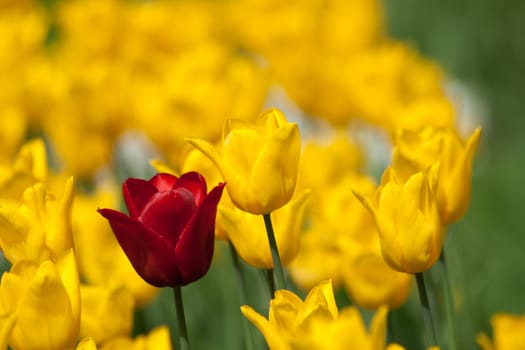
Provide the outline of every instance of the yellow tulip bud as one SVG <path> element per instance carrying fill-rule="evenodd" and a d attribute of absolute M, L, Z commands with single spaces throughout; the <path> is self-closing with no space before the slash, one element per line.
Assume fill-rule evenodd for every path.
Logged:
<path fill-rule="evenodd" d="M 223 135 L 222 149 L 218 151 L 210 144 L 202 140 L 188 139 L 189 142 L 212 160 L 221 173 L 227 185 L 228 192 L 235 205 L 243 210 L 256 215 L 267 214 L 285 205 L 292 197 L 295 187 L 297 175 L 300 150 L 300 138 L 298 126 L 294 123 L 288 123 L 283 113 L 276 109 L 270 109 L 259 116 L 255 124 L 239 120 L 229 119 L 225 124 Z"/>
<path fill-rule="evenodd" d="M 219 208 L 220 218 L 225 231 L 240 257 L 250 265 L 260 268 L 273 268 L 273 262 L 267 236 L 262 218 L 258 216 L 233 208 L 231 209 L 223 206 Z M 307 190 L 296 197 L 286 205 L 271 214 L 275 230 L 275 237 L 282 263 L 285 265 L 292 261 L 296 256 L 299 250 L 300 237 L 304 211 L 308 197 L 309 191 Z"/>
<path fill-rule="evenodd" d="M 481 129 L 477 128 L 464 143 L 455 130 L 448 128 L 437 129 L 433 128 L 426 128 L 418 131 L 401 130 L 397 133 L 393 155 L 393 166 L 402 179 L 406 179 L 411 175 L 428 167 L 436 162 L 440 162 L 439 175 L 439 182 L 437 188 L 437 197 L 441 215 L 444 224 L 448 224 L 458 220 L 464 215 L 469 205 L 471 192 L 472 165 L 473 157 L 480 139 Z"/>
<path fill-rule="evenodd" d="M 80 311 L 79 279 L 73 250 L 68 250 L 54 263 L 48 259 L 40 264 L 33 261 L 21 261 L 14 264 L 10 272 L 4 273 L 0 286 L 0 314 L 7 318 L 9 332 L 0 332 L 0 344 L 8 343 L 13 349 L 72 349 L 77 340 L 79 331 Z M 10 323 L 14 316 L 14 323 Z"/>
<path fill-rule="evenodd" d="M 357 193 L 355 194 L 370 211 L 374 217 L 378 230 L 382 253 L 385 260 L 392 268 L 398 271 L 408 273 L 415 273 L 422 272 L 428 269 L 436 262 L 440 255 L 444 236 L 444 228 L 442 224 L 438 207 L 436 189 L 439 164 L 437 162 L 432 168 L 412 175 L 406 182 L 401 181 L 396 175 L 393 168 L 388 168 L 383 175 L 382 184 L 373 197 L 367 197 Z"/>

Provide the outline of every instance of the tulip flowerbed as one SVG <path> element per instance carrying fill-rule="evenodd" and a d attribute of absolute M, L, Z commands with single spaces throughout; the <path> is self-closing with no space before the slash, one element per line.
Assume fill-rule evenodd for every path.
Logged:
<path fill-rule="evenodd" d="M 489 252 L 468 250 L 456 237 L 469 234 L 468 211 L 475 203 L 477 161 L 483 159 L 485 128 L 476 114 L 460 107 L 471 102 L 467 95 L 453 96 L 448 90 L 451 79 L 439 65 L 402 41 L 392 38 L 386 25 L 384 4 L 378 0 L 200 0 L 154 1 L 25 0 L 0 2 L 0 177 L 0 240 L 2 271 L 0 286 L 0 350 L 7 349 L 249 349 L 293 350 L 298 349 L 433 349 L 524 349 L 525 318 L 502 306 L 473 321 L 474 293 L 467 288 L 479 271 L 463 270 L 461 263 L 474 254 L 489 256 Z"/>

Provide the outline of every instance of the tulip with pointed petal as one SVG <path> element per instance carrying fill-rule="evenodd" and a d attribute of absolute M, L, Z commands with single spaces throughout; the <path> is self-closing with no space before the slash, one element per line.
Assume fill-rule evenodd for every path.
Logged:
<path fill-rule="evenodd" d="M 99 213 L 108 220 L 118 241 L 137 272 L 147 282 L 158 287 L 169 286 L 173 287 L 185 285 L 202 277 L 209 270 L 214 248 L 214 229 L 217 206 L 225 184 L 219 184 L 207 194 L 206 182 L 199 173 L 191 172 L 178 177 L 168 174 L 158 174 L 148 180 L 130 178 L 123 183 L 123 192 L 129 215 L 110 209 L 99 209 Z"/>

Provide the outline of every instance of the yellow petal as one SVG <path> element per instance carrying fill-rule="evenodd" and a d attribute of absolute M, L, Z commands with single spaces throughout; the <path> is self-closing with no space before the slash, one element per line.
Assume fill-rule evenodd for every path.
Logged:
<path fill-rule="evenodd" d="M 13 264 L 24 259 L 42 261 L 49 257 L 49 253 L 45 246 L 45 236 L 39 233 L 37 228 L 32 228 L 32 223 L 30 217 L 31 213 L 23 212 L 19 206 L 13 203 L 5 203 L 0 208 L 0 239 L 2 242 L 4 256 Z"/>
<path fill-rule="evenodd" d="M 147 349 L 156 350 L 172 350 L 170 334 L 170 329 L 166 326 L 161 326 L 153 329 L 146 337 Z"/>
<path fill-rule="evenodd" d="M 271 350 L 292 350 L 280 336 L 279 331 L 268 322 L 269 321 L 259 314 L 249 306 L 245 305 L 241 306 L 242 313 L 250 322 L 256 326 L 263 335 L 270 349 Z"/>
<path fill-rule="evenodd" d="M 0 316 L 0 350 L 6 350 L 8 345 L 9 338 L 14 327 L 16 322 L 16 315 L 14 314 L 8 314 Z"/>
<path fill-rule="evenodd" d="M 275 229 L 275 237 L 282 264 L 286 266 L 296 257 L 299 251 L 303 223 L 304 213 L 311 191 L 308 189 L 303 191 L 284 206 L 271 214 Z"/>
<path fill-rule="evenodd" d="M 262 214 L 258 197 L 263 193 L 260 190 L 254 191 L 254 186 L 251 182 L 251 177 L 255 164 L 264 145 L 265 141 L 264 135 L 252 128 L 247 128 L 243 129 L 236 129 L 230 132 L 223 143 L 222 153 L 223 165 L 222 174 L 224 179 L 227 184 L 227 189 L 233 202 L 238 207 L 253 214 Z"/>
<path fill-rule="evenodd" d="M 269 319 L 270 323 L 279 329 L 293 329 L 296 325 L 301 312 L 305 312 L 304 304 L 302 300 L 293 293 L 287 290 L 279 290 L 275 292 L 274 298 L 271 300 L 268 320 Z"/>
<path fill-rule="evenodd" d="M 210 159 L 221 173 L 223 173 L 222 168 L 222 161 L 221 156 L 214 148 L 211 144 L 202 140 L 189 138 L 185 140 L 200 151 Z"/>
<path fill-rule="evenodd" d="M 82 286 L 81 292 L 82 300 L 82 307 L 80 336 L 85 337 L 90 336 L 99 344 L 120 336 L 125 336 L 129 335 L 132 329 L 134 300 L 130 292 L 125 287 L 101 286 Z"/>
<path fill-rule="evenodd" d="M 35 181 L 44 182 L 47 178 L 48 169 L 47 164 L 48 164 L 47 159 L 45 145 L 43 139 L 35 139 L 30 141 L 29 141 L 23 145 L 18 155 L 14 165 L 15 172 L 20 173 L 31 173 Z"/>
<path fill-rule="evenodd" d="M 376 312 L 373 317 L 371 322 L 369 334 L 373 344 L 371 348 L 377 350 L 382 350 L 384 347 L 386 335 L 386 319 L 388 312 L 388 307 L 382 305 Z"/>
<path fill-rule="evenodd" d="M 334 296 L 333 291 L 331 280 L 327 280 L 320 283 L 311 290 L 308 294 L 305 300 L 305 306 L 308 312 L 312 311 L 320 307 L 326 310 L 330 316 L 334 319 L 338 317 L 338 311 Z"/>
<path fill-rule="evenodd" d="M 171 174 L 176 176 L 180 176 L 179 172 L 176 171 L 164 162 L 160 160 L 156 159 L 152 160 L 150 160 L 150 164 L 157 172 L 162 173 L 166 173 Z"/>
<path fill-rule="evenodd" d="M 64 193 L 58 205 L 58 209 L 56 214 L 55 223 L 56 227 L 48 231 L 46 237 L 46 243 L 55 256 L 57 256 L 68 249 L 73 248 L 73 241 L 71 223 L 72 207 L 75 193 L 74 188 L 74 180 L 72 176 L 66 182 Z"/>
<path fill-rule="evenodd" d="M 75 330 L 75 321 L 73 318 L 69 297 L 56 268 L 50 261 L 42 263 L 34 279 L 28 287 L 25 293 L 22 297 L 18 309 L 18 325 L 20 332 L 20 338 L 13 342 L 13 347 L 30 348 L 68 349 L 73 348 L 79 334 Z"/>
<path fill-rule="evenodd" d="M 76 348 L 76 350 L 97 350 L 97 347 L 95 341 L 92 339 L 94 338 L 83 338 L 79 343 Z"/>
<path fill-rule="evenodd" d="M 69 249 L 59 257 L 56 263 L 56 267 L 69 298 L 72 312 L 72 319 L 71 323 L 76 327 L 74 332 L 78 332 L 80 324 L 80 313 L 81 309 L 80 292 L 80 286 L 78 269 L 75 255 L 73 249 Z"/>
<path fill-rule="evenodd" d="M 376 213 L 376 205 L 370 196 L 364 194 L 359 191 L 359 189 L 352 189 L 352 192 L 357 199 L 364 205 L 371 214 L 371 215 L 375 217 Z"/>
<path fill-rule="evenodd" d="M 297 178 L 298 167 L 300 151 L 300 141 L 299 130 L 296 124 L 287 124 L 279 129 L 265 144 L 253 165 L 253 169 L 249 181 L 249 192 L 258 203 L 258 207 L 252 209 L 254 214 L 267 214 L 285 205 L 291 198 L 294 191 Z"/>
<path fill-rule="evenodd" d="M 266 232 L 264 228 L 263 218 L 259 215 L 254 215 L 240 210 L 236 208 L 228 208 L 219 206 L 219 214 L 222 220 L 223 226 L 226 231 L 229 238 L 241 258 L 250 265 L 259 268 L 272 268 L 273 264 L 270 249 Z"/>

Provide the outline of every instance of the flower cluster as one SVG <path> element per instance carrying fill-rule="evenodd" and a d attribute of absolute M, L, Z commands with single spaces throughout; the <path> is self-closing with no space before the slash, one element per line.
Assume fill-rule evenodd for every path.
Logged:
<path fill-rule="evenodd" d="M 0 282 L 0 348 L 24 349 L 43 348 L 56 349 L 171 348 L 168 328 L 153 329 L 149 335 L 132 339 L 134 313 L 158 296 L 158 287 L 172 287 L 176 290 L 203 277 L 212 265 L 215 245 L 227 246 L 251 268 L 266 270 L 271 297 L 268 320 L 254 306 L 242 305 L 242 314 L 260 330 L 271 349 L 399 349 L 403 346 L 385 341 L 387 313 L 408 301 L 415 274 L 421 291 L 422 276 L 442 258 L 448 226 L 464 217 L 470 204 L 474 157 L 480 141 L 481 128 L 459 129 L 455 105 L 445 92 L 446 77 L 439 67 L 405 44 L 388 36 L 380 0 L 319 0 L 297 1 L 257 0 L 108 1 L 60 0 L 49 6 L 38 0 L 0 1 L 0 155 L 0 248 L 8 266 Z M 380 181 L 375 179 L 367 162 L 369 152 L 355 135 L 365 128 L 374 130 L 373 136 L 389 145 Z M 135 171 L 143 157 L 159 172 L 148 180 L 139 179 Z M 344 291 L 354 305 L 338 312 L 333 289 Z M 499 332 L 511 322 L 495 320 L 494 348 L 504 348 Z M 137 134 L 147 140 L 136 153 L 127 149 L 126 136 L 136 147 Z M 367 328 L 357 306 L 375 313 Z M 487 336 L 480 336 L 478 342 L 487 349 L 492 346 Z M 305 301 L 290 291 L 292 283 L 298 293 L 307 293 Z"/>
<path fill-rule="evenodd" d="M 161 327 L 153 331 L 145 338 L 131 339 L 134 309 L 143 302 L 152 298 L 156 291 L 140 279 L 133 270 L 110 231 L 102 225 L 91 205 L 88 213 L 82 206 L 73 207 L 73 199 L 76 192 L 77 203 L 93 201 L 74 190 L 73 177 L 65 179 L 58 175 L 49 174 L 44 143 L 38 139 L 25 143 L 11 167 L 2 168 L 0 179 L 0 241 L 3 255 L 11 265 L 10 270 L 3 273 L 0 284 L 0 348 L 5 349 L 8 345 L 13 349 L 104 349 L 127 349 L 131 346 L 141 346 L 145 349 L 172 349 L 168 327 Z M 93 259 L 93 249 L 102 250 L 101 260 Z M 104 261 L 104 254 L 112 255 Z"/>

